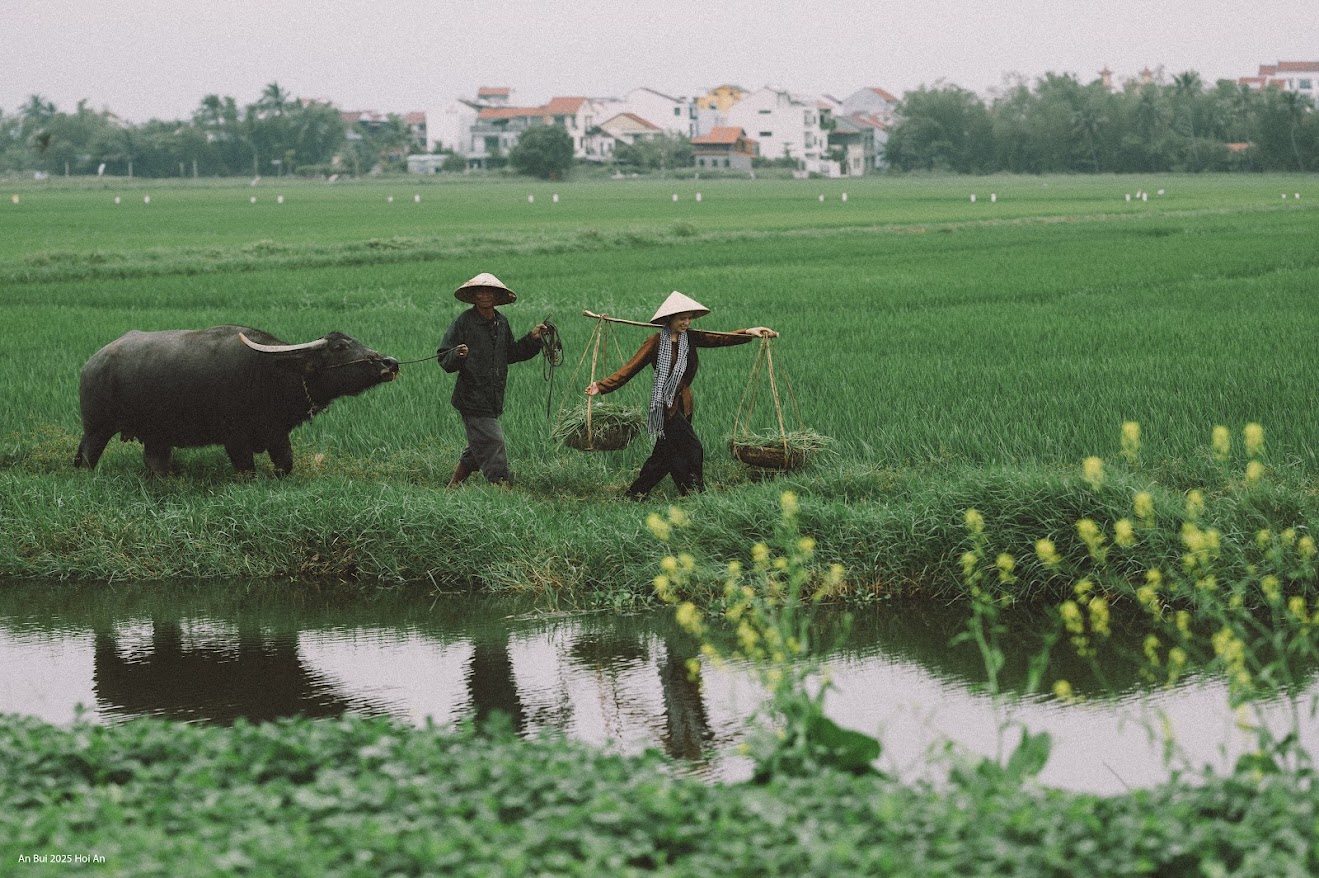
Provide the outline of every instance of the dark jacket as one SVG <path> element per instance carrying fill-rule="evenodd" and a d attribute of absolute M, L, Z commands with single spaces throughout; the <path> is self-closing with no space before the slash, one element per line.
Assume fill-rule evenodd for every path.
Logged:
<path fill-rule="evenodd" d="M 690 422 L 694 411 L 694 402 L 691 387 L 699 366 L 697 348 L 708 348 L 741 345 L 757 339 L 752 335 L 740 335 L 747 330 L 738 330 L 734 333 L 708 333 L 688 328 L 688 360 L 672 405 L 665 413 L 666 418 L 680 411 Z M 657 364 L 660 334 L 656 333 L 645 340 L 634 356 L 611 376 L 599 380 L 598 384 L 602 393 L 609 393 L 621 387 L 648 365 L 653 369 Z M 677 341 L 672 343 L 675 356 L 677 351 Z"/>
<path fill-rule="evenodd" d="M 485 320 L 475 306 L 459 314 L 447 330 L 437 352 L 439 365 L 448 373 L 458 373 L 451 400 L 454 407 L 465 416 L 498 417 L 503 412 L 508 365 L 533 358 L 542 346 L 542 341 L 528 334 L 515 342 L 507 319 L 496 310 L 492 320 Z M 459 358 L 453 350 L 461 344 L 467 344 L 469 351 L 466 358 Z"/>

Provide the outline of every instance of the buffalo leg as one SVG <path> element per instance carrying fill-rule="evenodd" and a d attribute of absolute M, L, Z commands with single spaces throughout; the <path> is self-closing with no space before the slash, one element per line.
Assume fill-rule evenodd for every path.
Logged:
<path fill-rule="evenodd" d="M 172 454 L 172 447 L 166 443 L 159 443 L 147 441 L 144 445 L 144 459 L 149 470 L 156 475 L 163 476 L 169 476 Z"/>
<path fill-rule="evenodd" d="M 293 457 L 290 440 L 288 434 L 279 434 L 269 438 L 268 445 L 268 452 L 270 459 L 278 474 L 282 476 L 290 473 L 293 468 Z"/>
<path fill-rule="evenodd" d="M 74 460 L 75 468 L 85 467 L 90 470 L 95 468 L 103 452 L 113 433 L 89 433 L 84 433 Z"/>
<path fill-rule="evenodd" d="M 231 462 L 235 470 L 241 473 L 254 471 L 255 467 L 253 453 L 248 440 L 244 437 L 226 442 L 224 446 Z"/>

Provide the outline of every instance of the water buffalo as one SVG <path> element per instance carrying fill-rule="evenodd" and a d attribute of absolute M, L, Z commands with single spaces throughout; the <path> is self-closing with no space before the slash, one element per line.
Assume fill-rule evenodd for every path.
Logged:
<path fill-rule="evenodd" d="M 145 462 L 153 473 L 168 474 L 173 448 L 223 444 L 236 471 L 253 471 L 253 454 L 266 451 L 280 476 L 294 468 L 289 432 L 342 396 L 355 394 L 398 377 L 399 361 L 381 355 L 344 333 L 334 332 L 312 342 L 290 345 L 261 330 L 243 326 L 225 325 L 202 330 L 130 331 L 92 355 L 80 372 L 80 404 L 84 433 L 73 465 L 94 469 L 109 440 L 118 432 L 123 442 L 134 438 L 143 442 Z"/>

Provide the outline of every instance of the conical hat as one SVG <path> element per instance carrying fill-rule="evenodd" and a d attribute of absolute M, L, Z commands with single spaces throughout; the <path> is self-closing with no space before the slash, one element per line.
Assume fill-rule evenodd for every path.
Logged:
<path fill-rule="evenodd" d="M 454 295 L 458 300 L 470 304 L 476 303 L 474 297 L 476 292 L 481 289 L 490 289 L 496 293 L 495 305 L 505 305 L 516 301 L 516 294 L 491 273 L 481 273 L 471 279 L 455 290 Z"/>
<path fill-rule="evenodd" d="M 667 318 L 677 314 L 691 312 L 697 317 L 708 315 L 711 311 L 691 298 L 677 291 L 672 291 L 652 318 L 651 323 L 663 326 Z"/>

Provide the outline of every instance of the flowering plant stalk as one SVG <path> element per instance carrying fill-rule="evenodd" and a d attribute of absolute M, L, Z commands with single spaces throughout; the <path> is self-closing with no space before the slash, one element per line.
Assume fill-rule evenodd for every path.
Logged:
<path fill-rule="evenodd" d="M 753 760 L 756 778 L 763 781 L 776 774 L 804 774 L 825 766 L 857 773 L 870 773 L 881 752 L 880 742 L 873 737 L 837 726 L 824 712 L 824 700 L 832 685 L 820 662 L 815 640 L 818 629 L 815 609 L 822 600 L 842 588 L 846 571 L 838 563 L 824 567 L 815 558 L 816 540 L 801 533 L 797 521 L 798 499 L 790 490 L 780 496 L 780 517 L 772 541 L 753 544 L 748 562 L 736 559 L 721 566 L 683 551 L 663 557 L 654 584 L 659 599 L 674 605 L 677 623 L 700 643 L 701 658 L 689 659 L 689 670 L 697 674 L 702 659 L 717 667 L 732 663 L 750 664 L 769 694 L 770 723 L 754 726 L 743 749 Z M 647 518 L 649 530 L 667 544 L 689 521 L 683 509 L 673 505 L 665 517 L 655 513 Z M 697 583 L 712 579 L 721 584 L 715 599 L 702 609 L 684 595 L 712 592 Z"/>
<path fill-rule="evenodd" d="M 1137 490 L 1131 498 L 1131 515 L 1111 522 L 1087 517 L 1076 521 L 1076 534 L 1086 553 L 1077 560 L 1066 560 L 1050 538 L 1037 540 L 1036 557 L 1048 572 L 1071 579 L 1073 596 L 1057 605 L 1058 634 L 1100 675 L 1096 651 L 1111 640 L 1111 605 L 1125 601 L 1138 606 L 1149 630 L 1142 643 L 1142 673 L 1149 681 L 1171 687 L 1190 669 L 1219 676 L 1225 683 L 1230 705 L 1238 711 L 1238 726 L 1254 735 L 1257 749 L 1238 761 L 1238 769 L 1257 771 L 1308 768 L 1312 759 L 1300 744 L 1299 730 L 1319 714 L 1319 696 L 1304 704 L 1307 675 L 1319 662 L 1319 579 L 1314 538 L 1301 526 L 1258 530 L 1253 553 L 1242 572 L 1227 573 L 1220 563 L 1222 538 L 1212 521 L 1215 502 L 1201 489 L 1187 491 L 1182 509 L 1158 516 L 1151 493 Z M 1247 498 L 1264 487 L 1264 430 L 1254 423 L 1243 429 L 1241 448 L 1246 458 L 1239 477 L 1232 476 L 1234 442 L 1228 429 L 1217 426 L 1211 433 L 1210 453 L 1225 470 L 1224 500 Z M 966 514 L 973 549 L 963 559 L 974 608 L 985 604 L 977 595 L 987 569 L 983 518 L 974 509 Z M 1139 563 L 1143 549 L 1156 543 L 1166 528 L 1175 528 L 1184 553 L 1170 569 Z M 1105 490 L 1104 463 L 1093 456 L 1082 465 L 1082 477 L 1093 492 Z M 1128 465 L 1135 466 L 1139 452 L 1139 426 L 1123 424 L 1122 451 Z M 1054 683 L 1054 695 L 1065 702 L 1080 698 L 1065 679 Z M 1278 701 L 1286 708 L 1281 725 L 1270 705 Z M 1003 555 L 995 563 L 1001 577 L 1006 573 Z M 976 614 L 992 618 L 991 610 L 976 609 Z"/>

